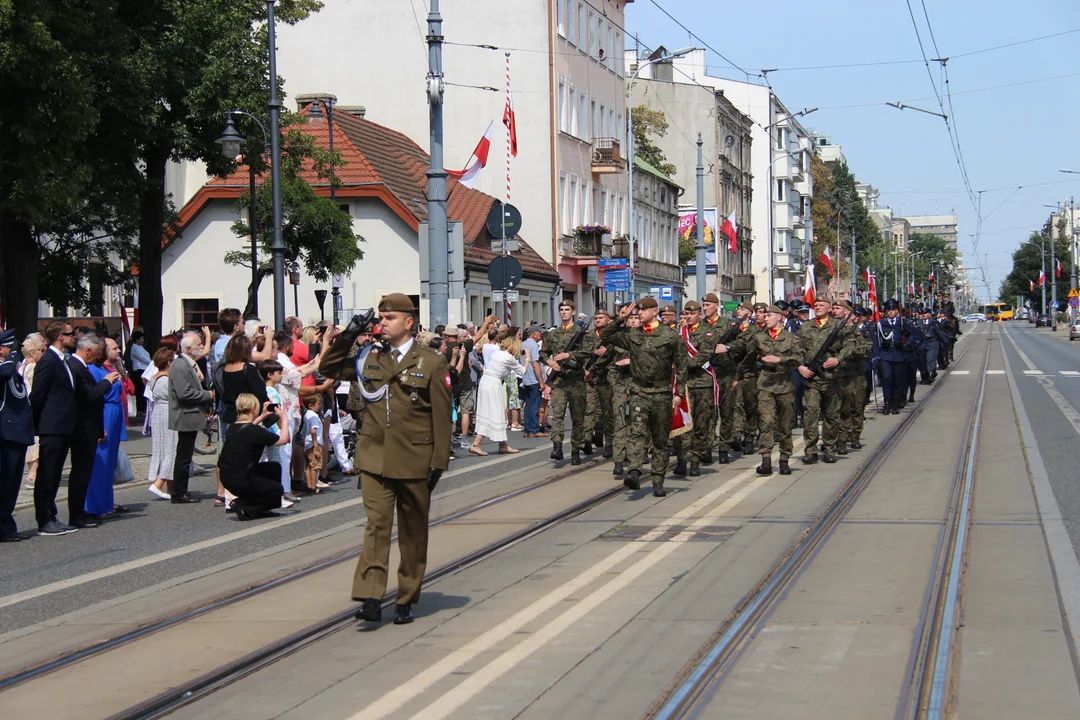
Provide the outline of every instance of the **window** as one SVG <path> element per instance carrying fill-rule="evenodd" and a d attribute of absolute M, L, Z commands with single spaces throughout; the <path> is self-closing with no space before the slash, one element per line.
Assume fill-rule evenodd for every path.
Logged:
<path fill-rule="evenodd" d="M 776 253 L 783 253 L 787 252 L 788 242 L 789 238 L 788 237 L 789 231 L 785 230 L 777 230 L 776 245 Z"/>
<path fill-rule="evenodd" d="M 580 221 L 578 190 L 578 182 L 576 178 L 570 177 L 570 196 L 569 200 L 570 208 L 570 228 L 571 232 L 575 226 L 582 224 Z"/>
<path fill-rule="evenodd" d="M 581 191 L 581 224 L 586 224 L 590 216 L 589 199 L 589 188 L 590 182 L 587 180 L 582 180 Z"/>
<path fill-rule="evenodd" d="M 587 99 L 585 91 L 581 91 L 578 98 L 579 112 L 579 131 L 577 134 L 579 138 L 585 139 L 589 137 L 589 133 L 587 109 Z"/>
<path fill-rule="evenodd" d="M 622 232 L 627 226 L 625 223 L 625 197 L 620 193 L 618 199 L 618 215 L 615 224 L 617 224 L 619 232 Z"/>
<path fill-rule="evenodd" d="M 566 6 L 566 0 L 557 0 L 557 7 L 556 11 L 557 15 L 557 21 L 558 33 L 565 38 L 567 36 L 565 20 Z"/>
<path fill-rule="evenodd" d="M 616 52 L 613 42 L 613 27 L 608 24 L 606 35 L 606 50 L 607 56 L 603 59 L 604 65 L 610 69 L 613 65 L 613 59 L 612 57 Z"/>
<path fill-rule="evenodd" d="M 558 122 L 558 126 L 559 130 L 564 132 L 567 130 L 566 121 L 565 98 L 566 91 L 565 80 L 560 76 L 558 86 L 557 104 Z"/>
<path fill-rule="evenodd" d="M 615 115 L 614 110 L 609 108 L 608 111 L 608 125 L 609 133 L 608 133 L 610 137 L 618 137 L 618 130 L 615 121 Z"/>
<path fill-rule="evenodd" d="M 617 117 L 617 136 L 619 140 L 621 145 L 625 144 L 625 126 L 622 113 L 619 113 Z"/>
<path fill-rule="evenodd" d="M 572 84 L 569 88 L 569 94 L 568 98 L 570 107 L 570 111 L 569 131 L 571 135 L 579 136 L 579 123 L 580 121 L 578 109 L 578 104 L 576 100 L 574 88 Z"/>
<path fill-rule="evenodd" d="M 574 37 L 574 41 L 578 48 L 584 49 L 584 46 L 587 41 L 587 32 L 585 24 L 585 15 L 584 4 L 579 1 L 577 8 L 577 25 Z"/>
<path fill-rule="evenodd" d="M 596 24 L 594 12 L 591 9 L 588 13 L 588 44 L 587 51 L 590 57 L 594 57 L 597 51 L 596 44 Z"/>
<path fill-rule="evenodd" d="M 611 228 L 614 224 L 609 216 L 609 198 L 607 190 L 603 190 L 600 195 L 600 210 L 599 217 L 600 223 L 606 225 Z"/>
<path fill-rule="evenodd" d="M 564 234 L 569 234 L 571 227 L 567 193 L 568 179 L 565 173 L 561 173 L 559 181 L 558 200 L 560 206 L 561 226 Z"/>
<path fill-rule="evenodd" d="M 784 128 L 778 126 L 775 131 L 776 133 L 776 148 L 781 150 L 785 149 L 784 136 Z"/>
<path fill-rule="evenodd" d="M 778 179 L 777 182 L 776 192 L 776 196 L 775 201 L 779 202 L 783 202 L 785 199 L 785 181 L 782 179 Z"/>
<path fill-rule="evenodd" d="M 587 138 L 595 137 L 600 135 L 600 125 L 598 121 L 597 110 L 597 104 L 596 100 L 590 100 L 590 134 Z"/>
<path fill-rule="evenodd" d="M 605 106 L 601 103 L 599 107 L 599 116 L 600 120 L 599 133 L 598 133 L 600 137 L 610 137 L 610 128 L 607 121 L 607 115 Z"/>
<path fill-rule="evenodd" d="M 199 329 L 205 326 L 214 327 L 217 323 L 219 308 L 219 299 L 184 299 L 183 304 L 183 327 L 190 329 Z"/>
<path fill-rule="evenodd" d="M 594 186 L 592 190 L 592 203 L 591 207 L 593 214 L 593 224 L 604 224 L 604 218 L 601 211 L 600 194 L 600 189 L 598 186 Z"/>
<path fill-rule="evenodd" d="M 615 42 L 613 48 L 615 70 L 618 76 L 622 77 L 624 73 L 623 68 L 624 61 L 623 38 L 622 33 L 616 30 L 615 37 Z"/>

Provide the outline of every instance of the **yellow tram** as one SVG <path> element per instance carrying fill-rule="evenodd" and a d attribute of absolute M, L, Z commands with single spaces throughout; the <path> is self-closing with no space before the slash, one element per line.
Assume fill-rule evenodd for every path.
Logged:
<path fill-rule="evenodd" d="M 988 321 L 1000 321 L 1013 320 L 1015 316 L 1014 308 L 1011 304 L 999 302 L 997 303 L 988 303 L 982 306 L 982 311 L 986 316 Z"/>

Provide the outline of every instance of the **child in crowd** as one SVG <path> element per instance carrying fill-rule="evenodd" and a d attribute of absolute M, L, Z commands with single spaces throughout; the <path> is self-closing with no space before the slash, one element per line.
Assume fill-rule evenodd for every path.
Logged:
<path fill-rule="evenodd" d="M 304 409 L 302 426 L 305 448 L 305 455 L 306 465 L 304 474 L 308 493 L 318 494 L 330 485 L 318 480 L 320 472 L 323 466 L 323 424 L 320 416 L 321 404 L 321 395 L 311 395 L 302 398 Z"/>
<path fill-rule="evenodd" d="M 277 408 L 282 407 L 281 397 L 275 386 L 282 380 L 283 366 L 275 360 L 266 360 L 260 364 L 260 374 L 266 386 L 266 392 L 271 412 L 276 412 Z M 284 454 L 279 444 L 266 449 L 266 461 L 281 464 L 284 460 Z M 298 497 L 293 494 L 291 487 L 285 486 L 283 481 L 282 494 L 282 503 L 293 503 L 299 501 Z M 267 429 L 280 434 L 280 426 L 274 425 Z"/>

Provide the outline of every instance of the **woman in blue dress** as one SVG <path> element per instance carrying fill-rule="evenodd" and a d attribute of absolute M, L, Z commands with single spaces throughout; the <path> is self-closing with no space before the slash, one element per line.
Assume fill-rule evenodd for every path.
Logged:
<path fill-rule="evenodd" d="M 98 444 L 91 478 L 84 507 L 86 513 L 93 516 L 100 516 L 127 511 L 114 505 L 113 481 L 120 443 L 126 439 L 125 393 L 133 389 L 130 379 L 124 378 L 123 382 L 115 383 L 105 397 L 103 426 L 105 430 L 105 437 Z M 109 374 L 120 369 L 120 348 L 112 338 L 105 338 L 105 356 L 102 364 L 89 365 L 89 371 L 95 380 L 99 381 Z"/>

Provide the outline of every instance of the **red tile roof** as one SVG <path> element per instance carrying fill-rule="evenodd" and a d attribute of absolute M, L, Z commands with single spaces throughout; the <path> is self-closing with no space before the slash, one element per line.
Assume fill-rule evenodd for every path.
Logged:
<path fill-rule="evenodd" d="M 334 169 L 342 185 L 336 191 L 337 197 L 377 196 L 382 199 L 414 229 L 427 220 L 427 173 L 430 160 L 428 154 L 404 134 L 373 122 L 347 113 L 337 113 L 334 117 L 334 145 L 347 164 Z M 497 198 L 459 184 L 454 178 L 448 178 L 447 214 L 450 220 L 463 222 L 464 258 L 467 263 L 486 266 L 497 256 L 491 249 L 491 236 L 486 227 L 486 218 Z M 209 199 L 230 194 L 241 195 L 248 186 L 248 171 L 242 167 L 227 177 L 212 179 L 180 212 L 180 227 L 185 226 Z M 525 240 L 520 241 L 521 252 L 516 254 L 525 274 L 553 280 L 558 278 L 558 272 L 531 248 Z M 324 125 L 309 125 L 301 127 L 322 147 L 329 148 L 329 138 Z M 303 173 L 307 181 L 318 191 L 328 191 L 329 183 L 310 168 Z"/>

